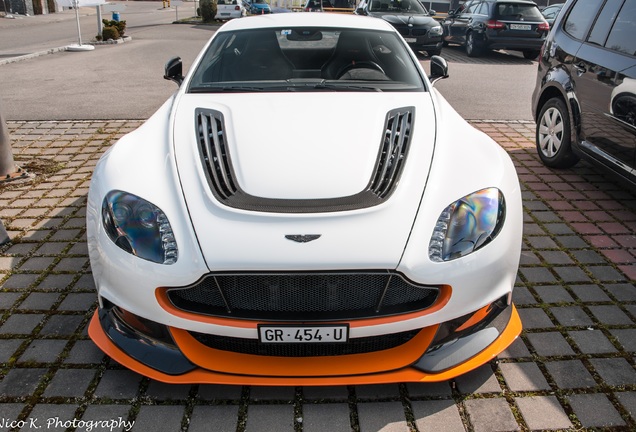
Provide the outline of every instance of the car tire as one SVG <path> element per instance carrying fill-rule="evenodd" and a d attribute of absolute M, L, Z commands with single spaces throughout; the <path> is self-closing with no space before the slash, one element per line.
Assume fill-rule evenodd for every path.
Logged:
<path fill-rule="evenodd" d="M 479 57 L 482 52 L 482 48 L 478 44 L 474 37 L 474 32 L 469 32 L 466 37 L 466 46 L 465 44 L 466 52 L 468 57 Z"/>
<path fill-rule="evenodd" d="M 552 98 L 545 103 L 541 109 L 536 126 L 536 136 L 535 136 L 537 151 L 542 161 L 546 166 L 554 168 L 567 168 L 573 166 L 579 161 L 579 157 L 573 153 L 572 148 L 571 124 L 569 112 L 564 101 L 559 98 Z"/>
<path fill-rule="evenodd" d="M 539 50 L 527 50 L 522 52 L 525 59 L 533 60 L 535 59 L 539 56 L 540 52 Z"/>

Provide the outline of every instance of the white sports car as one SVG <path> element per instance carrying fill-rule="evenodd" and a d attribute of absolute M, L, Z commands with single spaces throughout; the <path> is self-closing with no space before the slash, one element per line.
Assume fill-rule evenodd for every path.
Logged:
<path fill-rule="evenodd" d="M 430 83 L 448 75 L 444 59 L 432 57 L 430 78 L 398 32 L 384 20 L 350 15 L 295 13 L 251 17 L 228 22 L 215 33 L 184 78 L 179 58 L 167 62 L 165 77 L 179 83 L 179 90 L 139 129 L 121 138 L 101 159 L 94 172 L 88 197 L 87 223 L 90 258 L 100 303 L 88 331 L 94 342 L 113 359 L 142 375 L 170 383 L 217 383 L 265 385 L 325 385 L 447 380 L 493 359 L 518 337 L 522 326 L 511 298 L 521 251 L 522 207 L 518 178 L 509 156 L 497 143 L 465 122 Z"/>

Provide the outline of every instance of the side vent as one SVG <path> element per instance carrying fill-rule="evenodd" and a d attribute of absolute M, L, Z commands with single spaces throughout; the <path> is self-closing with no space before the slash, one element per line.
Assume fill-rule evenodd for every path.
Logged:
<path fill-rule="evenodd" d="M 384 130 L 384 137 L 381 146 L 381 151 L 375 176 L 370 187 L 371 191 L 381 198 L 385 198 L 391 193 L 395 186 L 401 172 L 410 141 L 413 113 L 411 108 L 407 108 L 400 110 L 394 110 L 388 113 Z"/>
<path fill-rule="evenodd" d="M 197 110 L 196 115 L 197 128 L 200 152 L 209 181 L 216 195 L 222 200 L 226 200 L 238 192 L 238 188 L 235 183 L 225 137 L 223 116 L 221 113 L 214 111 Z"/>

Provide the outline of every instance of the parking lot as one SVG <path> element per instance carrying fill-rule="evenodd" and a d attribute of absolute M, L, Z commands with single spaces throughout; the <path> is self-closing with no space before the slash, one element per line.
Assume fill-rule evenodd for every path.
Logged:
<path fill-rule="evenodd" d="M 454 380 L 432 384 L 412 383 L 360 386 L 278 387 L 208 385 L 166 385 L 130 372 L 102 354 L 88 338 L 86 328 L 97 303 L 86 246 L 85 207 L 88 186 L 94 165 L 109 145 L 144 122 L 138 118 L 66 119 L 18 118 L 14 115 L 8 123 L 16 162 L 34 175 L 32 182 L 0 185 L 0 216 L 13 242 L 0 247 L 0 431 L 34 430 L 75 431 L 133 430 L 138 431 L 440 431 L 587 430 L 636 431 L 636 191 L 584 162 L 564 172 L 543 167 L 535 151 L 533 122 L 526 119 L 472 119 L 472 124 L 496 140 L 509 153 L 516 166 L 522 186 L 524 203 L 523 252 L 514 295 L 525 328 L 520 338 L 496 360 Z M 495 52 L 479 62 L 527 65 L 528 60 Z M 450 47 L 447 57 L 453 68 L 469 62 L 459 48 Z M 24 63 L 0 66 L 0 74 L 36 65 Z M 54 54 L 45 61 L 57 61 Z"/>

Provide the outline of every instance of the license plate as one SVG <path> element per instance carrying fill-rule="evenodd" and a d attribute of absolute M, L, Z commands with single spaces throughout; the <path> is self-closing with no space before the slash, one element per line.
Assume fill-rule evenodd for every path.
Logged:
<path fill-rule="evenodd" d="M 417 39 L 415 38 L 405 38 L 405 41 L 408 43 L 416 43 L 417 41 Z"/>
<path fill-rule="evenodd" d="M 337 325 L 331 326 L 327 325 L 313 326 L 280 326 L 258 325 L 259 339 L 260 343 L 339 343 L 348 341 L 348 325 Z"/>
<path fill-rule="evenodd" d="M 532 29 L 532 27 L 531 25 L 523 24 L 510 24 L 510 29 L 513 30 L 523 30 L 527 31 Z"/>
<path fill-rule="evenodd" d="M 222 16 L 228 16 L 231 14 L 229 13 L 221 13 Z"/>

